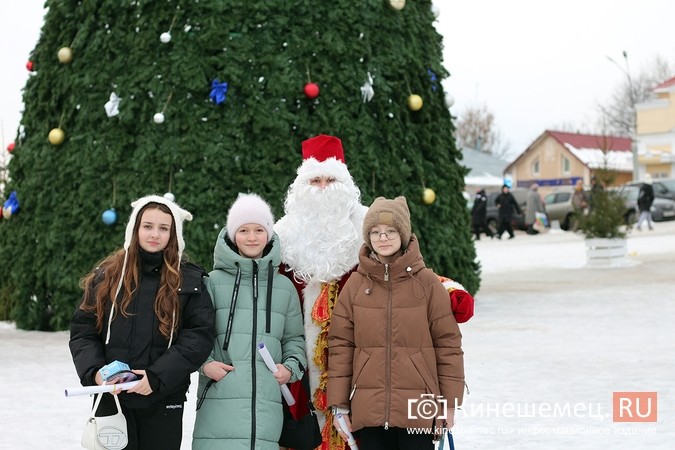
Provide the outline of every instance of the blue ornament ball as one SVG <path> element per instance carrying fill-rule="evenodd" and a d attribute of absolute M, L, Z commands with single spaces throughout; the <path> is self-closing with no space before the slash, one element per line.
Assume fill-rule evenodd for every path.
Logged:
<path fill-rule="evenodd" d="M 115 210 L 116 209 L 108 209 L 102 213 L 102 220 L 105 224 L 110 226 L 115 224 L 117 220 L 117 214 Z"/>

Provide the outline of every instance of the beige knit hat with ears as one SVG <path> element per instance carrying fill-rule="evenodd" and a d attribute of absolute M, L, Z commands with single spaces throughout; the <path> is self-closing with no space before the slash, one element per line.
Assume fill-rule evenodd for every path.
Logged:
<path fill-rule="evenodd" d="M 364 219 L 363 226 L 363 232 L 364 242 L 372 249 L 370 234 L 371 229 L 379 224 L 389 225 L 396 229 L 400 235 L 403 249 L 408 246 L 411 234 L 410 212 L 405 197 L 399 196 L 392 200 L 381 197 L 376 198 L 368 210 Z"/>

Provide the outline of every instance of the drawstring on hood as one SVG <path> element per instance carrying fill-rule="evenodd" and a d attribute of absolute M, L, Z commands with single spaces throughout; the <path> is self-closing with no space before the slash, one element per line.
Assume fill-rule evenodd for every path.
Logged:
<path fill-rule="evenodd" d="M 231 304 L 231 308 L 228 316 L 228 320 L 226 328 L 225 339 L 223 347 L 223 350 L 227 351 L 229 345 L 234 315 L 236 308 L 236 306 L 241 279 L 242 274 L 240 265 L 237 261 L 235 264 L 237 269 L 233 290 Z"/>
<path fill-rule="evenodd" d="M 426 290 L 424 284 L 412 273 L 413 271 L 412 267 L 408 266 L 405 270 L 412 280 L 416 282 L 416 283 L 413 287 L 413 292 L 414 296 L 418 299 L 422 299 L 426 298 Z M 418 290 L 417 292 L 416 286 L 417 286 L 421 287 L 422 291 L 421 295 L 418 295 Z"/>
<path fill-rule="evenodd" d="M 268 263 L 268 278 L 266 298 L 266 333 L 271 333 L 271 312 L 272 292 L 273 288 L 274 268 L 271 259 Z"/>
<path fill-rule="evenodd" d="M 170 209 L 172 215 L 178 246 L 178 266 L 180 267 L 183 252 L 185 248 L 185 243 L 183 237 L 183 222 L 186 220 L 191 221 L 193 217 L 191 213 L 179 207 L 176 203 L 158 195 L 150 195 L 141 198 L 131 203 L 132 208 L 132 212 L 129 218 L 125 232 L 124 248 L 125 252 L 120 278 L 112 302 L 107 328 L 105 343 L 107 345 L 110 339 L 111 325 L 113 319 L 117 298 L 121 289 L 126 272 L 126 268 L 128 261 L 128 251 L 130 247 L 138 214 L 143 207 L 150 203 L 156 203 L 164 205 Z M 172 322 L 169 343 L 167 348 L 171 346 L 173 337 L 173 332 L 175 325 L 175 309 L 172 313 Z"/>

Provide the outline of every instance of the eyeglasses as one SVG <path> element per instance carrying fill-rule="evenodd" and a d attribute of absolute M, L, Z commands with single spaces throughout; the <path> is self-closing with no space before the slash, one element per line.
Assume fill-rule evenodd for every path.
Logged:
<path fill-rule="evenodd" d="M 397 238 L 399 234 L 397 230 L 391 229 L 385 232 L 375 231 L 371 231 L 369 234 L 371 241 L 377 241 L 381 240 L 381 236 L 384 235 L 386 236 L 388 240 L 392 240 Z"/>

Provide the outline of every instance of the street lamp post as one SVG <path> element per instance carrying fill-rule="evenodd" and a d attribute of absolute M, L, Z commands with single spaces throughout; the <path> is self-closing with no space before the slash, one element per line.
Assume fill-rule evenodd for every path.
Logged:
<path fill-rule="evenodd" d="M 636 181 L 640 178 L 639 173 L 638 148 L 637 147 L 637 122 L 636 113 L 637 95 L 630 72 L 627 53 L 624 49 L 622 53 L 625 64 L 625 68 L 623 67 L 612 58 L 608 56 L 606 57 L 625 74 L 628 80 L 629 92 L 629 99 L 633 117 L 631 125 L 631 146 L 633 165 L 633 180 Z"/>

